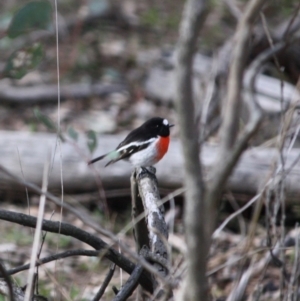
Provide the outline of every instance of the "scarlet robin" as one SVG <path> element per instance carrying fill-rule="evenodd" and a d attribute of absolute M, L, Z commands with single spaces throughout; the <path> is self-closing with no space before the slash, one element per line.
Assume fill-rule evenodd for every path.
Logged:
<path fill-rule="evenodd" d="M 105 166 L 107 166 L 123 159 L 131 162 L 134 167 L 143 167 L 152 166 L 162 159 L 168 150 L 170 138 L 170 127 L 174 126 L 167 121 L 169 120 L 159 117 L 155 117 L 150 119 L 137 128 L 130 132 L 122 142 L 118 145 L 116 149 L 110 152 L 91 160 L 88 164 L 90 164 L 108 157 L 109 161 Z"/>

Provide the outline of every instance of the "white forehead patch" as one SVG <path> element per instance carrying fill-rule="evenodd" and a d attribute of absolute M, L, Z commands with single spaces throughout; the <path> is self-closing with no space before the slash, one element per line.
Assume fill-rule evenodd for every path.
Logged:
<path fill-rule="evenodd" d="M 169 125 L 169 123 L 167 119 L 165 119 L 164 118 L 163 123 L 165 126 Z"/>

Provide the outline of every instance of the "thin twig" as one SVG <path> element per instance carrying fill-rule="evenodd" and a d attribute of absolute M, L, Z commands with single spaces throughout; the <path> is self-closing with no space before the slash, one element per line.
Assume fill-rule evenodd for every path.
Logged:
<path fill-rule="evenodd" d="M 298 233 L 299 225 L 297 222 L 295 228 L 297 235 L 296 233 L 295 244 L 295 252 L 294 261 L 291 274 L 290 280 L 288 284 L 287 296 L 287 300 L 291 301 L 293 300 L 292 295 L 293 297 L 293 293 L 297 296 L 298 294 L 298 290 L 296 289 L 293 292 L 293 288 L 296 284 L 296 288 L 297 288 L 298 284 L 298 281 L 296 281 L 297 277 L 296 277 L 299 272 L 299 240 Z"/>
<path fill-rule="evenodd" d="M 19 149 L 17 146 L 18 159 L 20 167 L 20 170 L 23 178 L 25 181 L 25 179 L 22 163 L 20 155 Z M 26 198 L 27 202 L 28 209 L 28 213 L 30 216 L 30 204 L 29 195 L 27 187 L 25 187 Z"/>
<path fill-rule="evenodd" d="M 241 209 L 237 201 L 231 192 L 227 193 L 227 198 L 232 207 L 235 212 Z M 240 230 L 239 231 L 241 234 L 242 235 L 246 236 L 246 223 L 243 217 L 243 216 L 238 215 L 240 216 L 237 216 L 238 221 Z"/>
<path fill-rule="evenodd" d="M 99 256 L 100 252 L 101 251 L 78 249 L 76 250 L 70 250 L 53 255 L 45 257 L 46 258 L 38 259 L 36 262 L 35 267 L 37 267 L 50 262 L 64 258 L 76 256 L 84 256 L 95 257 Z M 13 275 L 25 270 L 27 270 L 30 266 L 30 264 L 24 264 L 26 265 L 19 266 L 11 269 L 6 272 L 10 275 Z"/>
<path fill-rule="evenodd" d="M 43 175 L 43 179 L 42 188 L 43 194 L 41 194 L 37 221 L 32 249 L 30 263 L 30 268 L 28 274 L 28 281 L 25 294 L 25 301 L 29 301 L 32 297 L 33 293 L 34 285 L 33 279 L 34 280 L 35 267 L 38 253 L 38 249 L 42 228 L 42 224 L 44 216 L 44 211 L 45 207 L 46 197 L 44 193 L 46 193 L 48 186 L 49 161 L 48 158 L 45 163 Z"/>
<path fill-rule="evenodd" d="M 258 13 L 266 1 L 264 0 L 253 0 L 248 2 L 244 13 L 239 22 L 235 37 L 235 46 L 232 55 L 232 61 L 228 81 L 228 89 L 224 111 L 224 119 L 222 127 L 220 149 L 218 159 L 212 171 L 212 180 L 209 186 L 206 198 L 206 202 L 208 205 L 208 214 L 211 219 L 209 233 L 213 232 L 216 215 L 217 202 L 219 201 L 224 185 L 250 139 L 257 129 L 262 118 L 262 114 L 254 99 L 249 102 L 250 107 L 250 120 L 245 128 L 244 132 L 237 141 L 239 115 L 241 103 L 241 93 L 244 71 L 249 39 L 251 34 L 251 30 Z"/>
<path fill-rule="evenodd" d="M 291 35 L 290 31 L 295 20 L 299 13 L 300 9 L 300 3 L 299 1 L 297 8 L 295 9 L 293 14 L 284 32 L 283 36 L 284 40 L 290 33 Z M 292 32 L 293 34 L 293 29 Z"/>
<path fill-rule="evenodd" d="M 251 278 L 261 273 L 267 266 L 269 264 L 274 261 L 274 257 L 278 256 L 282 248 L 281 243 L 277 243 L 272 251 L 272 253 L 268 252 L 263 258 L 257 261 L 253 260 L 252 259 L 252 264 L 244 271 L 240 281 L 239 282 L 233 290 L 232 290 L 230 295 L 228 296 L 227 301 L 233 301 L 242 300 L 244 299 L 239 299 L 244 295 L 247 285 Z M 285 239 L 285 241 L 284 245 L 285 245 L 289 238 L 288 239 L 288 235 Z"/>
<path fill-rule="evenodd" d="M 60 233 L 67 236 L 73 237 L 91 246 L 97 250 L 101 250 L 101 254 L 108 259 L 115 263 L 128 273 L 131 274 L 135 267 L 135 264 L 128 259 L 123 255 L 119 253 L 99 238 L 89 233 L 70 224 L 65 223 L 61 223 L 61 229 Z M 37 220 L 35 217 L 29 216 L 25 214 L 4 210 L 0 210 L 0 219 L 12 222 L 29 227 L 34 228 L 36 227 Z M 54 233 L 59 233 L 60 226 L 59 222 L 55 222 L 44 219 L 43 221 L 42 228 L 43 230 Z M 141 279 L 141 285 L 146 289 L 151 292 L 152 290 L 152 281 L 143 272 Z M 148 263 L 144 259 L 140 258 L 139 261 L 142 265 L 150 269 L 150 272 L 157 273 L 155 269 Z"/>
<path fill-rule="evenodd" d="M 240 301 L 244 300 L 245 291 L 249 281 L 252 275 L 253 270 L 254 270 L 256 258 L 254 257 L 253 257 L 250 264 L 248 269 L 243 274 L 241 278 L 238 283 L 232 290 L 230 294 L 227 298 L 226 301 Z"/>
<path fill-rule="evenodd" d="M 141 265 L 137 265 L 129 278 L 117 295 L 113 300 L 114 301 L 122 301 L 127 300 L 127 299 L 133 292 L 137 286 L 138 284 L 139 279 L 143 271 L 143 267 Z"/>
<path fill-rule="evenodd" d="M 223 1 L 227 6 L 231 14 L 235 17 L 237 21 L 240 20 L 241 16 L 242 16 L 242 12 L 241 11 L 238 7 L 235 2 L 235 0 L 223 0 Z"/>
<path fill-rule="evenodd" d="M 115 269 L 116 265 L 114 264 L 112 264 L 99 290 L 95 296 L 92 301 L 99 301 L 103 295 L 107 287 L 113 276 Z"/>
<path fill-rule="evenodd" d="M 229 222 L 233 219 L 239 215 L 244 211 L 251 206 L 261 197 L 262 193 L 259 193 L 249 201 L 242 207 L 238 210 L 233 213 L 226 218 L 223 222 L 214 232 L 212 236 L 214 238 L 216 238 Z"/>

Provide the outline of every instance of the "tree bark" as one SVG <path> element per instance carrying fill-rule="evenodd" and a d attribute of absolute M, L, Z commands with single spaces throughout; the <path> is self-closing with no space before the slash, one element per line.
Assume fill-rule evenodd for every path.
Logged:
<path fill-rule="evenodd" d="M 178 46 L 176 77 L 176 105 L 180 130 L 180 137 L 183 149 L 185 182 L 186 191 L 185 194 L 186 199 L 184 217 L 185 231 L 185 235 L 187 246 L 187 252 L 186 257 L 187 269 L 179 300 L 193 301 L 191 300 L 207 300 L 207 282 L 205 273 L 206 269 L 206 258 L 209 248 L 205 234 L 205 221 L 204 198 L 205 190 L 203 181 L 202 168 L 199 157 L 199 147 L 198 140 L 199 134 L 196 121 L 192 82 L 193 74 L 193 62 L 198 36 L 206 17 L 207 11 L 207 1 L 203 0 L 188 0 L 185 5 L 184 11 L 180 27 Z"/>
<path fill-rule="evenodd" d="M 152 168 L 150 172 L 145 173 L 142 169 L 136 169 L 136 175 L 138 186 L 139 194 L 142 200 L 145 215 L 145 219 L 147 227 L 147 232 L 149 243 L 148 247 L 154 255 L 168 261 L 168 251 L 167 247 L 168 231 L 167 225 L 165 221 L 164 214 L 164 206 L 159 204 L 160 202 L 160 197 L 158 189 L 158 183 L 154 173 L 150 174 L 156 169 Z M 164 267 L 157 263 L 154 264 L 158 271 L 163 277 L 167 277 L 169 271 Z"/>

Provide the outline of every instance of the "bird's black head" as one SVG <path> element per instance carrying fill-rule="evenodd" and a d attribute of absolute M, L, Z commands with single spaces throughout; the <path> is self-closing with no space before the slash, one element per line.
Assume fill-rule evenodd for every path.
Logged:
<path fill-rule="evenodd" d="M 163 118 L 158 117 L 154 117 L 145 122 L 142 126 L 148 131 L 154 134 L 154 135 L 158 135 L 164 137 L 165 137 L 169 136 L 170 132 L 170 127 L 174 126 L 173 124 L 169 124 L 168 120 Z"/>

